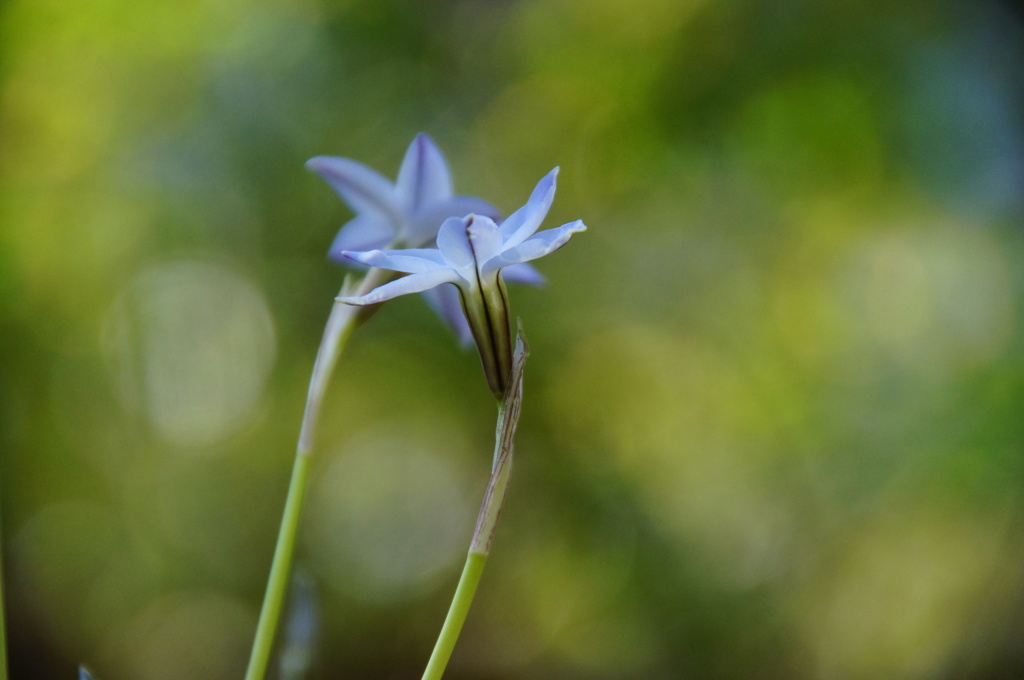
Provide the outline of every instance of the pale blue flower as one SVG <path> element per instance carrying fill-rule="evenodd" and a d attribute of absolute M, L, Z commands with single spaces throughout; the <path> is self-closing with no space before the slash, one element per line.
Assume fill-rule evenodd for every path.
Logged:
<path fill-rule="evenodd" d="M 528 202 L 499 225 L 487 216 L 474 214 L 446 219 L 438 231 L 435 248 L 421 248 L 394 250 L 343 251 L 342 255 L 359 263 L 409 274 L 383 285 L 362 296 L 337 298 L 342 302 L 358 305 L 376 304 L 400 295 L 431 290 L 445 283 L 454 284 L 461 296 L 463 310 L 479 352 L 490 387 L 499 397 L 504 390 L 511 366 L 511 338 L 507 300 L 502 275 L 503 270 L 528 262 L 553 252 L 586 227 L 580 219 L 553 229 L 537 232 L 553 201 L 559 168 L 555 168 L 537 184 Z"/>
<path fill-rule="evenodd" d="M 355 217 L 341 228 L 329 250 L 329 257 L 341 263 L 346 263 L 341 253 L 346 250 L 366 250 L 386 247 L 422 247 L 433 243 L 440 225 L 447 217 L 464 215 L 472 212 L 498 218 L 498 212 L 490 203 L 474 197 L 453 195 L 452 182 L 447 162 L 440 150 L 428 135 L 421 133 L 414 138 L 405 155 L 395 183 L 358 161 L 340 157 L 318 156 L 307 161 L 306 167 L 320 175 L 355 213 Z"/>
<path fill-rule="evenodd" d="M 493 205 L 479 198 L 454 195 L 448 165 L 441 151 L 428 135 L 421 133 L 414 138 L 405 155 L 395 183 L 360 162 L 340 157 L 320 156 L 307 160 L 306 167 L 320 175 L 355 213 L 355 217 L 343 225 L 330 247 L 328 257 L 341 264 L 352 263 L 341 254 L 346 251 L 365 251 L 381 248 L 416 248 L 434 245 L 439 228 L 446 218 L 463 216 L 472 213 L 498 219 L 499 212 Z M 464 344 L 472 337 L 465 319 L 455 290 L 437 289 L 425 293 L 426 300 L 452 328 Z M 529 265 L 520 265 L 505 273 L 509 281 L 538 285 L 543 284 L 544 278 Z"/>

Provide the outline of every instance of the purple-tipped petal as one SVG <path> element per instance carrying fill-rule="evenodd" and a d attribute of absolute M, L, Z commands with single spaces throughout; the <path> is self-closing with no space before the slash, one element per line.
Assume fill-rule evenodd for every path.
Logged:
<path fill-rule="evenodd" d="M 472 216 L 465 217 L 453 217 L 445 220 L 437 233 L 437 246 L 445 261 L 453 268 L 457 270 L 464 270 L 471 267 L 475 267 L 475 261 L 472 247 L 469 241 L 467 229 Z"/>
<path fill-rule="evenodd" d="M 574 234 L 586 230 L 585 224 L 580 219 L 554 229 L 546 230 L 536 234 L 515 248 L 505 251 L 500 258 L 494 258 L 498 260 L 504 260 L 504 264 L 499 266 L 507 266 L 511 264 L 527 262 L 544 256 L 556 250 L 566 243 Z M 482 270 L 482 274 L 487 274 L 488 270 Z"/>
<path fill-rule="evenodd" d="M 529 264 L 525 263 L 518 263 L 502 268 L 501 272 L 505 282 L 537 286 L 545 285 L 546 279 L 536 268 Z"/>
<path fill-rule="evenodd" d="M 464 348 L 470 345 L 473 339 L 471 330 L 465 316 L 457 287 L 441 285 L 425 291 L 421 294 L 430 306 L 455 334 L 460 344 Z"/>
<path fill-rule="evenodd" d="M 491 204 L 481 199 L 467 196 L 455 196 L 433 204 L 424 206 L 416 213 L 409 227 L 407 238 L 409 243 L 418 245 L 431 243 L 435 241 L 441 224 L 449 217 L 462 217 L 472 214 L 482 215 L 497 220 L 500 216 L 500 212 Z"/>
<path fill-rule="evenodd" d="M 422 207 L 449 198 L 452 193 L 452 183 L 446 160 L 440 150 L 429 136 L 420 132 L 414 139 L 407 150 L 397 177 L 396 188 L 398 199 L 407 213 L 412 214 Z"/>
<path fill-rule="evenodd" d="M 526 205 L 513 213 L 502 223 L 500 229 L 507 248 L 515 247 L 531 236 L 539 227 L 550 208 L 554 198 L 556 187 L 556 179 L 560 168 L 556 167 L 543 178 L 535 187 Z"/>
<path fill-rule="evenodd" d="M 346 258 L 366 265 L 406 273 L 423 273 L 449 268 L 435 249 L 408 250 L 393 250 L 389 251 L 375 250 L 363 252 L 344 251 L 342 255 Z"/>
<path fill-rule="evenodd" d="M 321 176 L 357 214 L 369 213 L 390 220 L 396 228 L 403 222 L 401 207 L 395 197 L 395 189 L 393 183 L 382 175 L 362 164 L 346 158 L 323 156 L 319 156 L 306 161 L 306 167 Z"/>
<path fill-rule="evenodd" d="M 361 215 L 354 218 L 342 226 L 331 245 L 327 255 L 333 260 L 343 264 L 347 262 L 341 253 L 346 250 L 357 251 L 363 251 L 381 248 L 389 244 L 394 239 L 394 231 L 388 221 L 368 215 Z"/>
<path fill-rule="evenodd" d="M 422 273 L 414 273 L 385 284 L 362 296 L 340 296 L 335 299 L 343 303 L 360 306 L 379 303 L 406 294 L 419 293 L 445 283 L 453 282 L 458 279 L 458 275 L 450 269 L 445 269 Z"/>

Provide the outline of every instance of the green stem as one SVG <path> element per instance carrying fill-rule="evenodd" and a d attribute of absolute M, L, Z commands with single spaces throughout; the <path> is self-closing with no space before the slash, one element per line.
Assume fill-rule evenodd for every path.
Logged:
<path fill-rule="evenodd" d="M 372 313 L 373 308 L 352 306 L 335 302 L 325 328 L 312 373 L 298 441 L 297 450 L 283 516 L 245 680 L 263 680 L 269 662 L 287 591 L 301 512 L 304 500 L 315 433 L 327 384 L 342 351 L 357 326 Z M 351 285 L 347 280 L 341 290 L 340 295 L 362 295 L 386 281 L 390 273 L 373 268 L 361 281 Z"/>
<path fill-rule="evenodd" d="M 490 550 L 493 537 L 507 491 L 512 464 L 514 437 L 521 410 L 523 370 L 529 351 L 520 325 L 506 392 L 499 406 L 492 470 L 480 509 L 468 556 L 447 616 L 421 680 L 440 680 L 450 658 L 468 613 Z"/>
<path fill-rule="evenodd" d="M 290 570 L 309 468 L 310 455 L 297 455 L 295 460 L 285 508 L 257 630 L 245 680 L 261 680 L 264 676 L 273 647 L 274 638 L 280 618 L 289 579 Z"/>
<path fill-rule="evenodd" d="M 470 552 L 468 556 L 449 611 L 436 644 L 421 680 L 440 680 L 450 658 L 468 613 L 488 555 Z"/>
<path fill-rule="evenodd" d="M 361 307 L 335 302 L 327 322 L 314 365 L 310 381 L 297 448 L 297 455 L 309 455 L 312 451 L 314 437 L 320 413 L 325 390 L 342 351 L 357 326 L 374 312 L 377 307 Z M 392 272 L 373 268 L 362 280 L 351 284 L 347 281 L 342 287 L 339 296 L 355 296 L 362 295 L 377 287 L 393 277 Z"/>

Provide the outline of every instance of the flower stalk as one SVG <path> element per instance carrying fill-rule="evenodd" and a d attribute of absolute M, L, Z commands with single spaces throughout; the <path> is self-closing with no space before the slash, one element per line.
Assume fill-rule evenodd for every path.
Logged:
<path fill-rule="evenodd" d="M 356 327 L 373 313 L 375 307 L 356 307 L 335 303 L 329 316 L 313 368 L 290 482 L 279 532 L 245 680 L 262 680 L 265 675 L 286 597 L 301 513 L 305 498 L 311 457 L 316 430 L 327 384 L 341 354 Z M 387 281 L 392 273 L 372 268 L 363 278 L 354 281 L 347 278 L 341 289 L 341 294 L 363 294 Z"/>
<path fill-rule="evenodd" d="M 512 466 L 515 432 L 521 412 L 523 370 L 530 351 L 520 324 L 507 388 L 499 407 L 492 470 L 483 499 L 464 568 L 447 616 L 421 680 L 440 680 L 448 663 L 467 616 L 491 548 L 494 534 L 507 491 Z"/>
<path fill-rule="evenodd" d="M 335 303 L 332 307 L 316 357 L 310 381 L 297 448 L 297 455 L 310 455 L 325 391 L 341 353 L 357 326 L 372 314 L 376 307 L 360 308 Z M 354 279 L 347 276 L 340 291 L 340 295 L 363 294 L 395 277 L 393 273 L 372 268 L 364 277 Z"/>

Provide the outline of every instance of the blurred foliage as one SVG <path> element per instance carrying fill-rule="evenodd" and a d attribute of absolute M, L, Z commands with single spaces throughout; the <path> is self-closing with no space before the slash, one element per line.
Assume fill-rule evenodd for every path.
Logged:
<path fill-rule="evenodd" d="M 301 163 L 317 153 L 355 157 L 392 176 L 412 135 L 427 130 L 448 153 L 460 192 L 483 195 L 510 211 L 555 163 L 564 169 L 549 227 L 582 216 L 591 229 L 542 265 L 550 285 L 510 292 L 532 342 L 515 477 L 490 564 L 449 678 L 987 679 L 1021 677 L 1024 598 L 1024 274 L 1024 55 L 1019 4 L 983 2 L 609 0 L 299 1 L 5 0 L 0 12 L 0 445 L 12 677 L 69 679 L 82 661 L 104 680 L 242 677 L 272 550 L 313 355 L 343 272 L 323 259 L 346 208 Z M 390 302 L 353 340 L 330 394 L 301 548 L 308 610 L 319 612 L 309 677 L 419 678 L 454 587 L 490 462 L 493 409 L 473 353 L 461 353 L 421 302 Z"/>

